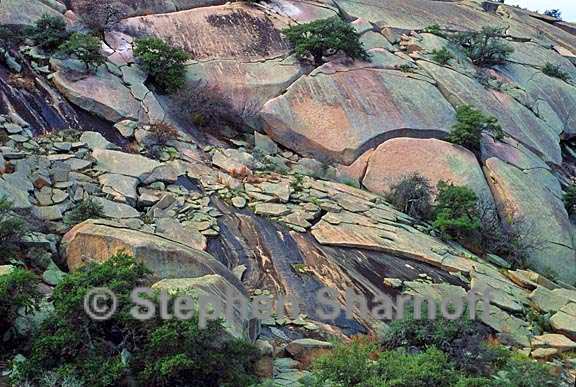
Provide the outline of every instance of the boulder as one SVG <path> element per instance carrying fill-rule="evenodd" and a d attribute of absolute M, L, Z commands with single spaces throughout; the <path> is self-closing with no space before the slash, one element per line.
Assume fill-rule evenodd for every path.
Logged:
<path fill-rule="evenodd" d="M 206 7 L 214 5 L 224 4 L 226 0 L 122 0 L 125 10 L 128 17 L 143 15 L 160 14 L 175 12 L 198 7 Z M 72 9 L 79 10 L 82 3 L 90 0 L 70 0 Z"/>
<path fill-rule="evenodd" d="M 104 262 L 114 255 L 122 251 L 133 256 L 138 260 L 143 263 L 160 279 L 171 278 L 194 278 L 217 273 L 239 289 L 243 287 L 229 270 L 212 256 L 204 252 L 192 248 L 162 236 L 126 228 L 114 222 L 90 220 L 80 224 L 71 229 L 63 238 L 61 249 L 71 271 L 75 271 L 89 262 Z"/>
<path fill-rule="evenodd" d="M 332 349 L 335 346 L 331 343 L 313 339 L 298 339 L 291 342 L 286 346 L 286 350 L 295 360 L 300 361 L 304 361 L 308 363 L 315 357 L 319 355 L 323 354 Z"/>
<path fill-rule="evenodd" d="M 439 181 L 444 181 L 459 185 L 465 185 L 471 188 L 480 197 L 492 202 L 492 196 L 488 185 L 475 155 L 465 148 L 435 139 L 424 139 L 399 138 L 390 140 L 379 146 L 369 158 L 367 171 L 362 183 L 368 190 L 378 193 L 388 193 L 393 185 L 399 182 L 402 177 L 416 173 L 428 178 L 432 186 L 436 187 Z"/>
<path fill-rule="evenodd" d="M 204 296 L 211 300 L 218 300 L 225 311 L 227 307 L 234 307 L 234 317 L 232 320 L 226 319 L 224 325 L 230 333 L 237 337 L 243 337 L 245 334 L 245 326 L 247 325 L 250 311 L 248 307 L 250 301 L 246 295 L 244 288 L 239 289 L 233 285 L 220 275 L 216 274 L 212 274 L 194 278 L 176 278 L 164 279 L 152 285 L 152 289 L 164 290 L 171 294 L 184 294 L 199 299 Z M 245 303 L 247 310 L 242 310 L 243 307 L 241 303 Z"/>
<path fill-rule="evenodd" d="M 189 247 L 199 250 L 206 250 L 207 246 L 206 237 L 202 235 L 199 231 L 193 228 L 183 226 L 181 223 L 174 219 L 170 218 L 159 218 L 156 224 L 156 233 L 160 234 L 175 241 L 179 242 Z"/>
<path fill-rule="evenodd" d="M 568 304 L 563 307 L 556 313 L 551 317 L 550 321 L 550 325 L 555 331 L 563 333 L 575 340 L 576 340 L 576 303 L 574 302 Z"/>
<path fill-rule="evenodd" d="M 572 284 L 576 279 L 576 255 L 572 240 L 572 226 L 561 199 L 562 193 L 560 185 L 556 178 L 546 169 L 523 170 L 494 157 L 485 161 L 485 173 L 501 215 L 503 219 L 518 219 L 527 223 L 532 234 L 527 237 L 536 237 L 542 246 L 542 248 L 531 251 L 526 262 L 536 271 L 545 273 L 550 272 L 557 278 Z"/>
<path fill-rule="evenodd" d="M 53 77 L 53 81 L 57 88 L 65 97 L 78 106 L 111 122 L 115 122 L 129 118 L 129 119 L 138 120 L 141 112 L 141 106 L 139 101 L 135 99 L 131 93 L 129 88 L 125 86 L 120 78 L 106 71 L 100 71 L 96 74 L 79 77 L 68 74 L 64 69 L 55 73 Z"/>
<path fill-rule="evenodd" d="M 261 113 L 266 132 L 277 142 L 300 153 L 325 161 L 329 160 L 350 164 L 366 151 L 388 139 L 396 137 L 446 137 L 455 120 L 455 114 L 452 107 L 432 84 L 425 80 L 412 78 L 399 71 L 362 68 L 347 71 L 323 72 L 321 67 L 313 74 L 302 77 L 287 89 L 286 93 L 266 103 Z"/>
<path fill-rule="evenodd" d="M 48 2 L 39 0 L 4 0 L 0 2 L 0 25 L 33 25 L 42 15 L 46 14 L 52 16 L 62 16 L 62 13 L 57 9 L 50 6 Z"/>
<path fill-rule="evenodd" d="M 531 344 L 532 348 L 554 348 L 560 351 L 567 351 L 576 349 L 576 343 L 563 335 L 557 334 L 543 334 L 545 335 L 536 336 L 532 338 Z"/>
<path fill-rule="evenodd" d="M 428 62 L 420 61 L 419 64 L 438 82 L 438 86 L 444 95 L 455 105 L 469 104 L 489 115 L 496 117 L 503 128 L 504 132 L 528 147 L 537 151 L 543 157 L 545 161 L 560 164 L 562 160 L 559 142 L 559 133 L 543 120 L 539 118 L 528 108 L 507 94 L 484 86 L 474 79 L 454 70 Z"/>
<path fill-rule="evenodd" d="M 155 160 L 150 159 L 140 155 L 130 154 L 119 151 L 97 149 L 91 154 L 96 161 L 96 166 L 100 169 L 111 173 L 124 175 L 142 179 L 153 171 L 157 167 L 161 165 L 161 163 Z"/>
<path fill-rule="evenodd" d="M 100 149 L 113 149 L 118 148 L 116 145 L 108 141 L 101 133 L 89 131 L 84 131 L 80 137 L 80 141 L 86 144 L 91 150 Z"/>
<path fill-rule="evenodd" d="M 239 2 L 220 6 L 204 7 L 176 13 L 129 18 L 121 22 L 118 28 L 128 35 L 139 36 L 143 33 L 169 40 L 193 54 L 194 60 L 187 64 L 188 87 L 197 88 L 199 83 L 211 85 L 217 93 L 216 98 L 222 98 L 220 92 L 235 109 L 253 114 L 258 111 L 264 102 L 278 95 L 303 73 L 300 64 L 292 58 L 287 58 L 289 49 L 279 30 L 287 25 L 288 19 L 276 17 L 270 19 L 263 11 Z"/>
<path fill-rule="evenodd" d="M 95 203 L 99 204 L 103 210 L 103 216 L 107 218 L 118 219 L 123 219 L 136 218 L 140 217 L 140 213 L 134 208 L 129 205 L 121 203 L 116 202 L 102 198 L 98 197 L 94 197 L 93 199 Z"/>
<path fill-rule="evenodd" d="M 138 198 L 137 187 L 139 182 L 138 178 L 118 174 L 108 173 L 103 175 L 99 176 L 99 181 L 103 192 L 112 196 L 115 201 L 124 202 L 135 204 Z"/>

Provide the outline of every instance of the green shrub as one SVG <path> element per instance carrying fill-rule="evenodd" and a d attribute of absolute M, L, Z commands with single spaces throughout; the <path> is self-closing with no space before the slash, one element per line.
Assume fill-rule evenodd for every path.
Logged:
<path fill-rule="evenodd" d="M 512 47 L 504 42 L 505 31 L 503 29 L 490 27 L 484 27 L 480 32 L 463 32 L 455 34 L 453 38 L 455 42 L 463 47 L 464 51 L 474 64 L 483 67 L 488 67 L 500 64 L 504 64 L 509 56 L 513 51 Z"/>
<path fill-rule="evenodd" d="M 562 20 L 561 11 L 558 9 L 551 9 L 549 10 L 545 10 L 544 15 L 551 17 L 553 17 L 559 20 Z"/>
<path fill-rule="evenodd" d="M 379 351 L 378 344 L 367 340 L 354 340 L 350 343 L 337 343 L 334 349 L 329 354 L 319 357 L 313 364 L 313 368 L 315 377 L 319 382 L 328 381 L 336 383 L 336 386 L 354 386 L 371 379 L 376 375 L 372 360 L 370 359 L 370 355 Z M 317 383 L 319 386 L 324 384 Z"/>
<path fill-rule="evenodd" d="M 402 387 L 424 386 L 423 387 L 449 386 L 452 385 L 458 380 L 458 375 L 450 363 L 446 354 L 434 347 L 430 347 L 422 352 L 414 353 L 408 353 L 403 350 L 398 350 L 383 352 L 380 357 L 377 364 L 377 377 L 374 378 L 374 385 L 380 381 L 385 382 L 379 385 L 389 386 Z"/>
<path fill-rule="evenodd" d="M 567 82 L 572 79 L 571 78 L 570 74 L 563 70 L 561 66 L 559 65 L 554 65 L 550 63 L 546 63 L 542 70 L 543 73 L 548 76 L 560 79 L 566 82 Z"/>
<path fill-rule="evenodd" d="M 71 225 L 78 224 L 90 219 L 96 219 L 104 217 L 103 207 L 99 204 L 89 197 L 89 199 L 85 199 L 76 205 L 76 207 L 67 213 L 64 220 L 66 224 Z"/>
<path fill-rule="evenodd" d="M 36 310 L 42 297 L 37 288 L 39 281 L 38 277 L 33 273 L 27 270 L 19 268 L 15 268 L 9 273 L 4 275 L 0 275 L 0 341 L 12 326 L 15 320 L 19 316 L 18 311 L 22 309 L 26 313 Z"/>
<path fill-rule="evenodd" d="M 192 57 L 187 52 L 179 48 L 174 47 L 158 38 L 150 37 L 139 39 L 135 42 L 134 54 L 142 67 L 149 75 L 153 83 L 163 92 L 168 93 L 172 93 L 178 90 L 184 85 L 185 77 L 185 68 L 184 63 Z"/>
<path fill-rule="evenodd" d="M 479 152 L 480 149 L 482 133 L 488 131 L 492 133 L 497 140 L 502 140 L 504 136 L 502 129 L 496 118 L 487 116 L 478 110 L 468 105 L 463 105 L 458 108 L 456 114 L 457 123 L 453 126 L 452 130 L 447 139 L 451 142 L 465 147 L 475 152 Z"/>
<path fill-rule="evenodd" d="M 435 203 L 434 216 L 434 220 L 433 225 L 442 233 L 444 237 L 454 237 L 461 240 L 466 238 L 474 232 L 479 230 L 480 226 L 480 220 L 478 215 L 477 206 L 478 199 L 475 193 L 469 188 L 465 186 L 457 186 L 441 181 L 437 187 L 438 192 Z"/>
<path fill-rule="evenodd" d="M 5 196 L 0 196 L 0 248 L 3 253 L 3 257 L 0 257 L 0 264 L 5 263 L 5 259 L 11 254 L 13 249 L 17 248 L 21 239 L 26 232 L 27 228 L 25 222 L 13 212 L 13 203 Z"/>
<path fill-rule="evenodd" d="M 66 39 L 69 35 L 66 31 L 66 23 L 62 17 L 52 16 L 45 14 L 36 22 L 34 26 L 30 27 L 27 32 L 28 36 L 40 47 L 45 49 L 52 50 L 58 48 Z"/>
<path fill-rule="evenodd" d="M 565 207 L 567 211 L 570 216 L 576 215 L 576 183 L 573 183 L 568 187 L 563 195 L 563 200 Z"/>
<path fill-rule="evenodd" d="M 92 262 L 82 269 L 66 276 L 53 292 L 54 314 L 43 323 L 37 335 L 33 338 L 27 358 L 12 376 L 12 382 L 18 385 L 26 382 L 37 383 L 45 375 L 55 375 L 56 379 L 74 378 L 84 385 L 99 387 L 123 385 L 128 375 L 140 385 L 153 387 L 170 385 L 175 386 L 199 385 L 210 386 L 230 385 L 234 386 L 249 385 L 253 380 L 250 375 L 253 361 L 257 353 L 254 347 L 243 341 L 231 338 L 225 331 L 221 321 L 210 321 L 204 330 L 199 329 L 198 317 L 183 321 L 162 320 L 158 318 L 142 321 L 133 319 L 129 311 L 133 305 L 130 299 L 131 291 L 138 287 L 149 286 L 152 280 L 150 273 L 143 265 L 128 255 L 121 253 L 100 264 Z M 84 300 L 90 288 L 109 288 L 117 297 L 117 312 L 108 320 L 100 321 L 92 320 L 84 311 Z"/>
<path fill-rule="evenodd" d="M 518 355 L 510 355 L 510 359 L 506 363 L 493 377 L 496 386 L 530 387 L 561 386 L 560 377 L 553 375 L 552 367 L 546 364 L 541 364 L 528 358 Z"/>
<path fill-rule="evenodd" d="M 446 36 L 442 31 L 441 26 L 437 24 L 433 24 L 424 28 L 423 33 L 428 33 L 436 35 L 443 38 Z"/>
<path fill-rule="evenodd" d="M 454 57 L 450 51 L 445 47 L 441 48 L 443 49 L 437 50 L 439 49 L 434 49 L 432 52 L 432 60 L 437 63 L 443 65 L 445 65 L 449 63 L 449 61 L 453 59 Z"/>
<path fill-rule="evenodd" d="M 391 187 L 390 191 L 386 196 L 386 200 L 399 210 L 415 218 L 422 219 L 426 219 L 430 217 L 432 206 L 432 188 L 429 181 L 426 177 L 414 173 L 414 174 L 402 177 L 399 182 L 395 184 Z"/>
<path fill-rule="evenodd" d="M 59 47 L 59 51 L 66 55 L 74 57 L 81 61 L 85 66 L 87 72 L 100 66 L 105 63 L 104 57 L 100 54 L 101 44 L 100 40 L 96 37 L 80 33 L 73 33 L 66 42 Z"/>
<path fill-rule="evenodd" d="M 294 47 L 297 57 L 304 58 L 310 56 L 313 58 L 314 63 L 318 66 L 324 63 L 323 58 L 326 55 L 341 52 L 353 59 L 365 60 L 369 60 L 369 56 L 359 39 L 359 34 L 354 30 L 353 26 L 338 17 L 333 17 L 326 19 L 318 20 L 308 23 L 300 24 L 287 28 L 282 31 L 286 38 Z"/>

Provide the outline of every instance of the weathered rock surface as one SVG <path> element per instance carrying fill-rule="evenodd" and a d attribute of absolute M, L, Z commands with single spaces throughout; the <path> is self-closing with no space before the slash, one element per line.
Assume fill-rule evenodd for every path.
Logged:
<path fill-rule="evenodd" d="M 160 166 L 160 162 L 138 155 L 130 154 L 119 151 L 96 149 L 92 154 L 98 168 L 108 172 L 138 178 L 143 178 L 152 172 L 156 167 Z"/>
<path fill-rule="evenodd" d="M 573 243 L 572 227 L 563 203 L 560 198 L 561 194 L 560 185 L 550 172 L 544 169 L 521 170 L 496 158 L 490 158 L 485 163 L 486 174 L 497 204 L 504 219 L 524 219 L 531 226 L 532 232 L 541 242 L 542 247 L 531 252 L 528 263 L 535 269 L 542 272 L 550 271 L 569 283 L 573 282 L 576 278 L 576 256 Z"/>
<path fill-rule="evenodd" d="M 55 8 L 49 6 L 46 2 L 39 0 L 3 0 L 0 4 L 0 25 L 31 25 L 44 14 L 47 14 L 53 16 L 62 16 L 62 13 Z"/>
<path fill-rule="evenodd" d="M 480 110 L 497 118 L 504 131 L 526 146 L 539 152 L 545 161 L 560 164 L 562 159 L 559 144 L 559 133 L 536 116 L 527 108 L 508 95 L 492 89 L 487 89 L 475 80 L 456 71 L 427 62 L 418 63 L 437 80 L 439 87 L 443 94 L 455 105 L 469 104 Z"/>
<path fill-rule="evenodd" d="M 211 255 L 158 235 L 125 228 L 117 224 L 103 221 L 88 221 L 76 226 L 64 236 L 62 249 L 70 269 L 75 271 L 90 261 L 101 262 L 122 251 L 131 255 L 145 264 L 158 278 L 194 278 L 214 274 L 220 275 L 233 284 L 238 286 L 238 281 L 231 272 Z"/>
<path fill-rule="evenodd" d="M 442 141 L 434 139 L 427 140 L 423 139 L 399 138 L 390 140 L 379 146 L 369 158 L 366 174 L 362 182 L 364 186 L 372 192 L 387 193 L 393 185 L 399 182 L 402 177 L 416 173 L 428 178 L 434 188 L 439 181 L 451 182 L 456 185 L 466 185 L 475 191 L 477 195 L 491 203 L 492 199 L 491 193 L 480 166 L 474 154 L 465 148 Z"/>
<path fill-rule="evenodd" d="M 266 103 L 261 114 L 268 134 L 276 141 L 301 153 L 314 156 L 319 159 L 338 161 L 350 164 L 365 151 L 386 140 L 395 137 L 445 137 L 454 122 L 454 110 L 433 85 L 424 80 L 409 78 L 399 71 L 372 69 L 357 69 L 327 74 L 318 71 L 312 75 L 302 77 L 291 86 L 285 94 Z"/>

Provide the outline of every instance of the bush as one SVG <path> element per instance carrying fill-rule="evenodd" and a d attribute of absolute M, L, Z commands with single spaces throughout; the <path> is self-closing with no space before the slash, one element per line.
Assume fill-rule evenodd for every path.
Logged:
<path fill-rule="evenodd" d="M 66 29 L 66 24 L 63 18 L 45 14 L 36 22 L 34 26 L 29 28 L 27 32 L 30 38 L 40 47 L 48 50 L 52 50 L 57 48 L 65 41 L 68 36 Z"/>
<path fill-rule="evenodd" d="M 110 0 L 101 0 L 97 1 L 91 0 L 75 1 L 75 10 L 78 15 L 80 15 L 81 22 L 94 32 L 100 33 L 111 30 L 113 26 L 128 16 L 128 7 L 120 1 Z"/>
<path fill-rule="evenodd" d="M 399 210 L 415 218 L 422 219 L 428 219 L 431 213 L 432 205 L 432 188 L 429 181 L 426 177 L 414 173 L 414 174 L 402 177 L 399 182 L 393 185 L 386 197 L 386 200 Z"/>
<path fill-rule="evenodd" d="M 100 53 L 101 43 L 99 39 L 93 36 L 80 33 L 75 33 L 70 36 L 67 42 L 61 45 L 59 49 L 62 53 L 76 58 L 84 64 L 87 72 L 105 63 L 105 59 Z"/>
<path fill-rule="evenodd" d="M 37 310 L 42 297 L 37 288 L 39 281 L 38 277 L 30 271 L 19 268 L 15 268 L 9 273 L 4 275 L 0 275 L 0 340 L 2 340 L 7 331 L 13 326 L 14 322 L 19 315 L 18 312 L 23 309 L 23 312 L 28 313 Z"/>
<path fill-rule="evenodd" d="M 175 127 L 165 123 L 161 122 L 162 123 L 157 123 L 150 125 L 149 134 L 151 140 L 157 144 L 162 145 L 166 145 L 167 142 L 178 139 L 179 134 L 177 129 Z"/>
<path fill-rule="evenodd" d="M 487 252 L 495 254 L 509 261 L 514 268 L 525 269 L 527 259 L 532 253 L 545 247 L 546 242 L 541 239 L 535 229 L 534 224 L 521 217 L 512 217 L 503 224 L 493 203 L 480 199 L 477 206 L 480 222 L 481 248 L 483 252 Z"/>
<path fill-rule="evenodd" d="M 326 19 L 318 20 L 308 23 L 296 25 L 283 30 L 282 32 L 290 43 L 294 46 L 296 54 L 299 58 L 305 58 L 311 56 L 316 66 L 318 66 L 324 63 L 323 56 L 335 54 L 340 51 L 352 59 L 369 60 L 369 56 L 359 39 L 359 34 L 354 30 L 353 26 L 347 23 L 338 17 L 333 17 Z"/>
<path fill-rule="evenodd" d="M 92 219 L 102 218 L 104 215 L 103 208 L 100 204 L 89 198 L 90 199 L 85 199 L 78 203 L 76 207 L 67 213 L 65 219 L 65 223 L 69 225 L 73 225 L 81 223 L 87 220 Z"/>
<path fill-rule="evenodd" d="M 568 187 L 563 195 L 563 200 L 565 207 L 567 211 L 570 216 L 576 215 L 576 183 L 573 183 Z"/>
<path fill-rule="evenodd" d="M 504 136 L 502 129 L 496 118 L 487 116 L 478 110 L 468 105 L 458 107 L 456 115 L 457 122 L 453 127 L 451 132 L 447 139 L 451 142 L 465 147 L 474 152 L 480 151 L 482 133 L 488 131 L 492 133 L 497 140 L 502 140 Z"/>
<path fill-rule="evenodd" d="M 5 196 L 0 196 L 0 249 L 2 250 L 4 257 L 0 258 L 0 263 L 10 254 L 12 249 L 16 248 L 21 240 L 27 229 L 25 222 L 13 212 L 13 203 Z"/>
<path fill-rule="evenodd" d="M 562 69 L 560 65 L 554 65 L 550 63 L 546 63 L 542 70 L 542 71 L 545 75 L 563 80 L 563 81 L 567 82 L 572 79 L 571 78 L 570 74 L 566 72 Z"/>
<path fill-rule="evenodd" d="M 313 364 L 313 370 L 316 378 L 319 382 L 328 381 L 337 383 L 336 386 L 352 386 L 357 385 L 376 376 L 372 362 L 371 356 L 378 353 L 379 349 L 377 343 L 367 340 L 354 339 L 351 343 L 338 343 L 335 347 L 329 354 L 319 357 Z"/>
<path fill-rule="evenodd" d="M 445 38 L 446 35 L 442 32 L 441 26 L 437 24 L 434 24 L 427 27 L 423 30 L 423 33 L 428 33 L 436 35 L 440 37 Z"/>
<path fill-rule="evenodd" d="M 509 56 L 513 51 L 512 47 L 504 42 L 505 31 L 503 29 L 490 27 L 485 27 L 479 32 L 462 32 L 454 35 L 453 40 L 458 44 L 462 46 L 467 55 L 475 65 L 486 67 L 500 64 L 504 64 Z"/>
<path fill-rule="evenodd" d="M 174 386 L 197 385 L 209 386 L 230 385 L 249 385 L 252 380 L 249 374 L 257 349 L 243 341 L 231 338 L 226 333 L 220 321 L 211 321 L 204 330 L 200 330 L 197 316 L 187 321 L 177 321 L 154 319 L 143 321 L 133 319 L 130 313 L 132 306 L 130 295 L 134 288 L 150 285 L 152 279 L 148 270 L 129 255 L 121 253 L 102 263 L 90 263 L 82 269 L 65 277 L 53 292 L 54 314 L 43 323 L 38 333 L 33 339 L 28 357 L 12 376 L 12 381 L 16 384 L 27 382 L 36 383 L 45 375 L 54 375 L 58 380 L 71 377 L 84 385 L 99 387 L 123 385 L 127 377 L 139 380 L 138 384 L 152 387 L 169 385 Z M 100 287 L 109 288 L 117 297 L 117 312 L 108 320 L 100 321 L 92 320 L 84 311 L 84 300 L 89 289 Z"/>
<path fill-rule="evenodd" d="M 438 194 L 435 201 L 434 218 L 433 226 L 440 230 L 444 237 L 454 237 L 461 240 L 465 239 L 480 229 L 480 221 L 477 209 L 477 205 L 478 199 L 475 193 L 469 188 L 465 186 L 457 186 L 441 181 L 437 185 Z"/>
<path fill-rule="evenodd" d="M 184 85 L 185 77 L 185 68 L 184 63 L 191 58 L 187 52 L 179 48 L 174 47 L 158 38 L 150 37 L 136 40 L 134 50 L 134 54 L 142 67 L 149 75 L 153 83 L 164 93 L 172 93 L 178 90 Z"/>
<path fill-rule="evenodd" d="M 558 9 L 552 9 L 550 10 L 546 10 L 544 13 L 544 15 L 558 19 L 558 20 L 562 20 L 561 11 Z"/>
<path fill-rule="evenodd" d="M 445 47 L 441 48 L 443 49 L 437 50 L 439 49 L 434 49 L 432 52 L 432 60 L 437 63 L 441 65 L 445 65 L 449 63 L 449 61 L 453 59 L 454 57 L 449 50 Z"/>
<path fill-rule="evenodd" d="M 180 90 L 175 94 L 174 98 L 176 102 L 175 105 L 174 113 L 184 120 L 192 123 L 201 128 L 207 129 L 222 130 L 228 127 L 236 129 L 241 129 L 244 124 L 254 118 L 260 109 L 260 105 L 254 100 L 249 97 L 236 96 L 236 103 L 234 103 L 231 97 L 224 94 L 221 90 L 214 86 L 198 82 L 194 85 Z M 236 107 L 236 106 L 243 106 L 242 110 Z"/>

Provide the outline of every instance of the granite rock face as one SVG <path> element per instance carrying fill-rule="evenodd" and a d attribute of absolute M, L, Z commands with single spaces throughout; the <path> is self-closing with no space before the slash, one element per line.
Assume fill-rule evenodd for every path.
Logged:
<path fill-rule="evenodd" d="M 390 140 L 379 146 L 369 158 L 366 174 L 362 182 L 364 186 L 372 192 L 387 193 L 393 185 L 399 182 L 401 178 L 416 173 L 428 178 L 433 188 L 441 181 L 451 182 L 456 185 L 466 185 L 473 189 L 479 197 L 492 202 L 492 195 L 480 166 L 474 154 L 467 149 L 440 140 L 432 139 L 427 140 L 423 139 L 399 138 Z"/>
<path fill-rule="evenodd" d="M 393 137 L 445 137 L 454 123 L 454 111 L 452 107 L 432 84 L 426 80 L 410 78 L 398 71 L 375 69 L 353 69 L 349 71 L 336 72 L 327 74 L 320 70 L 295 82 L 285 94 L 266 103 L 261 114 L 265 124 L 266 131 L 274 140 L 303 154 L 312 155 L 317 158 L 350 164 L 366 150 Z"/>

